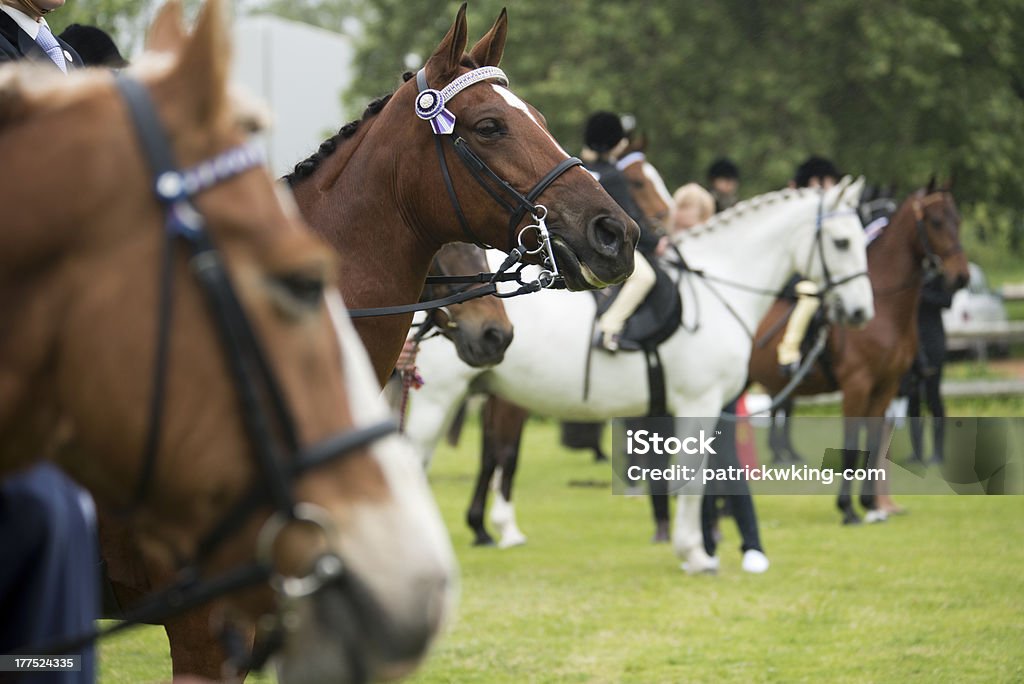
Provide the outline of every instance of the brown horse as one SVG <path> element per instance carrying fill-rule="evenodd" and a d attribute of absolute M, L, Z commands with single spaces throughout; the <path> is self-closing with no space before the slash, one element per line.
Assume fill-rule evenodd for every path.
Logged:
<path fill-rule="evenodd" d="M 505 351 L 513 339 L 513 328 L 500 298 L 485 296 L 459 303 L 432 309 L 426 313 L 428 324 L 454 343 L 460 359 L 472 367 L 492 366 L 501 362 Z M 445 276 L 468 275 L 487 272 L 489 268 L 484 251 L 477 246 L 463 243 L 456 243 L 443 246 L 435 257 L 429 275 Z M 464 285 L 428 285 L 424 291 L 423 300 L 440 299 L 464 290 Z"/>
<path fill-rule="evenodd" d="M 968 281 L 967 259 L 959 240 L 960 217 L 949 187 L 937 188 L 932 184 L 906 198 L 891 218 L 890 223 L 868 249 L 869 272 L 874 292 L 876 316 L 862 329 L 832 328 L 826 353 L 829 372 L 819 363 L 793 393 L 802 396 L 841 390 L 844 420 L 844 469 L 854 468 L 861 429 L 866 422 L 870 468 L 881 459 L 882 417 L 916 355 L 918 343 L 917 310 L 923 279 L 927 269 L 941 270 L 948 288 L 960 288 Z M 780 374 L 775 353 L 791 304 L 780 299 L 765 317 L 757 332 L 749 367 L 750 380 L 760 383 L 774 396 L 789 382 Z M 849 482 L 843 482 L 837 503 L 845 524 L 859 523 L 860 518 L 853 509 Z M 883 519 L 876 511 L 876 492 L 866 485 L 860 500 L 872 519 Z"/>
<path fill-rule="evenodd" d="M 53 458 L 134 530 L 134 552 L 164 578 L 207 547 L 199 568 L 203 579 L 245 565 L 277 577 L 224 601 L 244 625 L 278 622 L 276 600 L 284 579 L 305 580 L 325 551 L 343 560 L 345 571 L 305 598 L 294 598 L 280 653 L 283 667 L 300 681 L 312 671 L 336 681 L 408 670 L 421 656 L 437 630 L 450 597 L 453 559 L 439 515 L 417 466 L 403 442 L 356 439 L 341 461 L 323 440 L 366 427 L 382 417 L 372 372 L 334 291 L 335 259 L 309 232 L 291 205 L 281 204 L 270 177 L 251 157 L 227 93 L 228 55 L 223 0 L 210 0 L 191 38 L 172 39 L 181 7 L 167 7 L 155 24 L 151 46 L 162 54 L 142 59 L 119 81 L 106 72 L 85 72 L 53 78 L 29 65 L 0 68 L 0 154 L 11 171 L 0 184 L 5 230 L 0 232 L 0 411 L 0 474 L 7 474 L 43 458 Z M 255 502 L 218 544 L 204 544 L 242 500 Z M 177 175 L 151 153 L 158 148 L 193 172 Z M 170 141 L 135 134 L 134 113 Z M 314 521 L 310 526 L 288 522 L 290 512 Z M 259 492 L 267 487 L 276 491 L 273 508 Z M 156 196 L 150 165 L 162 172 Z"/>
<path fill-rule="evenodd" d="M 357 309 L 412 303 L 420 297 L 432 257 L 443 243 L 467 240 L 459 219 L 469 227 L 469 237 L 510 249 L 516 245 L 522 219 L 509 216 L 507 197 L 499 203 L 480 184 L 490 182 L 468 170 L 455 150 L 469 146 L 488 168 L 530 197 L 530 188 L 543 190 L 535 199 L 547 208 L 556 260 L 568 286 L 577 290 L 623 280 L 630 272 L 638 229 L 588 173 L 567 163 L 570 159 L 545 129 L 542 116 L 510 91 L 495 83 L 478 83 L 459 93 L 450 103 L 460 138 L 449 140 L 433 134 L 431 125 L 416 116 L 417 86 L 411 78 L 392 95 L 370 104 L 361 120 L 345 126 L 287 178 L 305 220 L 337 250 L 339 261 L 339 287 L 347 305 Z M 467 34 L 464 5 L 445 38 L 427 61 L 424 74 L 429 84 L 438 88 L 481 67 L 499 64 L 508 26 L 504 11 L 489 32 L 466 54 Z M 210 609 L 199 610 L 167 624 L 175 674 L 193 673 L 216 677 L 226 656 L 207 630 Z M 126 605 L 136 601 L 161 581 L 132 552 L 132 544 L 122 530 L 108 528 L 104 534 L 104 554 L 117 597 Z M 369 353 L 380 384 L 390 375 L 410 325 L 411 315 L 359 319 L 356 324 Z M 451 176 L 451 194 L 447 191 L 438 151 Z"/>
<path fill-rule="evenodd" d="M 465 241 L 487 243 L 507 251 L 515 247 L 520 230 L 530 219 L 521 213 L 522 203 L 506 191 L 496 189 L 501 179 L 527 197 L 541 189 L 533 200 L 546 206 L 556 261 L 569 289 L 590 289 L 621 281 L 631 273 L 639 228 L 580 166 L 568 164 L 570 158 L 547 132 L 542 115 L 494 79 L 467 87 L 445 104 L 457 118 L 453 135 L 435 135 L 430 124 L 417 118 L 416 105 L 422 98 L 415 78 L 410 75 L 395 93 L 370 105 L 361 121 L 350 124 L 322 145 L 319 152 L 298 165 L 289 179 L 304 217 L 337 250 L 341 260 L 341 290 L 347 304 L 355 309 L 413 303 L 419 299 L 432 256 L 443 243 Z M 507 36 L 507 16 L 504 10 L 488 33 L 466 54 L 467 32 L 464 4 L 451 28 L 427 62 L 422 73 L 431 88 L 441 89 L 457 78 L 498 66 Z M 357 320 L 357 326 L 383 385 L 398 358 L 412 315 Z"/>

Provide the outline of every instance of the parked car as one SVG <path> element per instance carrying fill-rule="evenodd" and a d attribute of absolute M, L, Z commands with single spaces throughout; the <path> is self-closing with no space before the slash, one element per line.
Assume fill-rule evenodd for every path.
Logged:
<path fill-rule="evenodd" d="M 987 328 L 1006 323 L 1009 317 L 1001 295 L 990 289 L 983 271 L 978 265 L 972 262 L 969 266 L 969 281 L 967 286 L 956 292 L 953 297 L 951 307 L 942 312 L 943 323 L 947 334 L 947 350 L 951 352 L 974 352 L 982 342 L 956 337 L 955 333 Z M 988 344 L 987 352 L 991 354 L 1005 354 L 1008 350 L 1004 343 Z"/>

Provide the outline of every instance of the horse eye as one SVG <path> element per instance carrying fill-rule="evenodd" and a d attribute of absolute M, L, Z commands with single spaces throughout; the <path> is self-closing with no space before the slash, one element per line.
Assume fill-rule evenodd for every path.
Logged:
<path fill-rule="evenodd" d="M 834 244 L 837 249 L 841 251 L 845 251 L 849 249 L 850 245 L 850 240 L 847 238 L 840 239 L 835 239 Z"/>
<path fill-rule="evenodd" d="M 943 224 L 942 220 L 935 218 L 931 218 L 929 222 L 931 227 L 936 230 L 940 230 L 942 228 Z"/>
<path fill-rule="evenodd" d="M 277 276 L 273 279 L 294 302 L 311 309 L 318 307 L 323 295 L 325 285 L 323 279 L 319 276 L 296 272 Z"/>
<path fill-rule="evenodd" d="M 476 124 L 475 129 L 476 133 L 484 137 L 495 137 L 502 134 L 504 130 L 500 123 L 494 119 L 484 119 Z"/>

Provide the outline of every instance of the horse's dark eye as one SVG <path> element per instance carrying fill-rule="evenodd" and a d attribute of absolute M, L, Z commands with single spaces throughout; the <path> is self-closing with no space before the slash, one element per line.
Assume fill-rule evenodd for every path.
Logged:
<path fill-rule="evenodd" d="M 483 137 L 491 138 L 499 136 L 504 133 L 504 129 L 500 123 L 494 119 L 484 119 L 476 124 L 475 129 L 476 133 Z"/>
<path fill-rule="evenodd" d="M 834 244 L 837 250 L 844 251 L 848 250 L 850 246 L 850 240 L 846 238 L 840 239 L 834 239 Z"/>
<path fill-rule="evenodd" d="M 936 218 L 931 218 L 929 221 L 931 228 L 935 230 L 940 230 L 943 226 L 943 220 Z"/>
<path fill-rule="evenodd" d="M 324 291 L 324 282 L 321 277 L 304 273 L 292 273 L 278 276 L 274 279 L 291 298 L 297 303 L 310 308 L 318 307 Z"/>

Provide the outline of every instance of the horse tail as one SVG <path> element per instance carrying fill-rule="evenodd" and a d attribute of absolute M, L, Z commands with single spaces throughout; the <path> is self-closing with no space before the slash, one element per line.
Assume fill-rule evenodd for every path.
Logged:
<path fill-rule="evenodd" d="M 449 446 L 454 447 L 458 445 L 466 417 L 468 399 L 464 398 L 461 402 L 446 434 L 446 440 Z"/>

